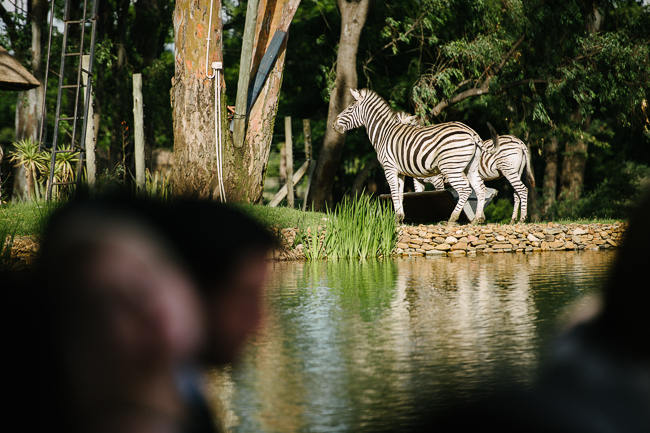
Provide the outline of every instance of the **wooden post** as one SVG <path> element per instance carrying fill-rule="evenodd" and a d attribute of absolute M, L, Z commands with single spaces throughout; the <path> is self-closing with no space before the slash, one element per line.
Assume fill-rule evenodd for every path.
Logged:
<path fill-rule="evenodd" d="M 310 120 L 308 119 L 303 119 L 303 130 L 305 142 L 305 148 L 306 162 L 309 167 L 309 172 L 307 180 L 307 184 L 303 201 L 302 211 L 306 211 L 307 201 L 309 196 L 309 192 L 313 176 L 315 165 L 313 162 Z"/>
<path fill-rule="evenodd" d="M 244 141 L 247 115 L 247 105 L 248 89 L 250 80 L 251 64 L 253 53 L 253 45 L 255 37 L 256 20 L 258 0 L 248 0 L 247 8 L 240 60 L 239 74 L 235 108 L 233 138 L 234 146 L 238 148 L 242 147 Z"/>
<path fill-rule="evenodd" d="M 143 115 L 142 84 L 142 77 L 140 73 L 133 74 L 133 103 L 134 125 L 135 153 L 135 162 L 136 186 L 140 191 L 145 187 L 145 169 L 144 146 Z"/>
<path fill-rule="evenodd" d="M 96 179 L 96 136 L 94 132 L 94 121 L 93 98 L 91 92 L 89 99 L 87 118 L 86 122 L 85 147 L 86 168 L 87 182 L 91 188 L 95 185 Z M 85 54 L 82 58 L 82 70 L 89 71 L 90 56 Z M 87 73 L 82 73 L 82 84 L 85 89 L 89 84 L 90 80 Z M 85 96 L 87 92 L 83 91 L 83 95 Z"/>
<path fill-rule="evenodd" d="M 287 201 L 288 207 L 294 208 L 294 195 L 293 172 L 293 153 L 292 138 L 291 117 L 287 116 L 285 119 L 285 147 L 286 169 L 286 174 L 287 178 L 286 182 L 287 188 Z"/>

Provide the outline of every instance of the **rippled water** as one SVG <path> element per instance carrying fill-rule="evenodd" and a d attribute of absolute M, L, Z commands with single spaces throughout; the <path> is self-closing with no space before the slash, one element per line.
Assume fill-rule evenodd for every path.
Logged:
<path fill-rule="evenodd" d="M 234 432 L 368 432 L 401 423 L 411 416 L 417 401 L 433 400 L 451 390 L 468 393 L 475 385 L 506 375 L 521 383 L 529 381 L 559 322 L 567 320 L 576 305 L 588 307 L 597 293 L 614 255 L 610 252 L 556 252 L 530 255 L 514 254 L 451 258 L 425 258 L 365 262 L 275 263 L 267 293 L 265 325 L 259 335 L 250 341 L 241 363 L 233 370 L 214 373 L 211 378 L 212 394 L 218 398 L 219 410 L 227 428 Z"/>

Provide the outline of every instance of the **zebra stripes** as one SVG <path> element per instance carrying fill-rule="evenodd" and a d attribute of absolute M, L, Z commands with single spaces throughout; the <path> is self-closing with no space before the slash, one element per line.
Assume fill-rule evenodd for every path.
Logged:
<path fill-rule="evenodd" d="M 520 222 L 524 222 L 527 217 L 527 205 L 528 189 L 521 180 L 522 175 L 525 169 L 527 183 L 532 187 L 536 186 L 530 160 L 530 156 L 527 145 L 523 141 L 512 135 L 503 135 L 498 137 L 499 147 L 496 153 L 492 154 L 485 152 L 481 155 L 478 171 L 482 181 L 495 180 L 503 176 L 507 179 L 514 189 L 514 205 L 511 223 L 515 223 L 520 209 Z M 415 192 L 424 191 L 424 185 L 422 181 L 432 183 L 437 191 L 444 189 L 445 176 L 441 174 L 421 180 L 414 178 Z M 402 115 L 398 121 L 405 122 L 410 121 Z M 490 147 L 492 140 L 486 140 L 484 147 Z"/>
<path fill-rule="evenodd" d="M 339 133 L 365 125 L 367 134 L 376 151 L 389 185 L 397 219 L 402 220 L 404 216 L 402 197 L 405 176 L 424 178 L 443 174 L 458 194 L 459 198 L 449 219 L 450 224 L 456 222 L 473 188 L 477 193 L 478 202 L 475 222 L 483 222 L 485 218 L 483 211 L 485 196 L 485 187 L 478 172 L 483 143 L 478 134 L 468 126 L 458 122 L 449 122 L 425 127 L 402 124 L 385 100 L 369 89 L 350 89 L 355 101 L 338 115 L 332 127 Z"/>

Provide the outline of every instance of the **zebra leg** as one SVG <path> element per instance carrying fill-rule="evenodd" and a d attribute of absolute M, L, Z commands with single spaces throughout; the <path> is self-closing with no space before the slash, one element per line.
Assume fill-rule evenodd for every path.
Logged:
<path fill-rule="evenodd" d="M 428 181 L 434 185 L 435 190 L 440 191 L 444 190 L 444 175 L 440 174 L 429 178 L 428 177 Z"/>
<path fill-rule="evenodd" d="M 513 211 L 511 219 L 510 224 L 515 224 L 518 214 L 519 214 L 520 200 L 518 193 L 515 191 L 513 195 L 513 199 L 514 203 L 513 207 Z"/>
<path fill-rule="evenodd" d="M 391 169 L 392 170 L 385 170 L 385 175 L 391 191 L 391 198 L 393 202 L 396 220 L 398 223 L 403 221 L 405 215 L 403 209 L 402 198 L 402 194 L 404 182 L 404 177 L 395 170 Z"/>
<path fill-rule="evenodd" d="M 448 221 L 449 225 L 450 224 L 456 223 L 465 204 L 470 195 L 472 190 L 469 183 L 467 178 L 464 173 L 461 172 L 458 174 L 455 173 L 453 176 L 447 176 L 449 182 L 454 189 L 457 193 L 459 197 L 458 201 Z"/>
<path fill-rule="evenodd" d="M 519 201 L 521 204 L 521 209 L 520 222 L 526 221 L 527 215 L 527 197 L 528 191 L 526 187 L 523 183 L 520 178 L 520 174 L 516 171 L 508 171 L 503 174 L 512 186 L 515 192 L 515 206 L 513 211 L 512 222 L 516 220 L 517 212 L 519 205 Z"/>
<path fill-rule="evenodd" d="M 485 185 L 479 174 L 478 169 L 474 170 L 470 169 L 470 170 L 467 176 L 470 183 L 476 194 L 477 198 L 477 207 L 475 217 L 472 223 L 484 223 L 486 218 L 484 212 L 486 189 Z"/>
<path fill-rule="evenodd" d="M 414 184 L 414 191 L 417 192 L 422 192 L 425 190 L 425 186 L 423 181 L 419 179 L 415 178 L 413 178 Z"/>

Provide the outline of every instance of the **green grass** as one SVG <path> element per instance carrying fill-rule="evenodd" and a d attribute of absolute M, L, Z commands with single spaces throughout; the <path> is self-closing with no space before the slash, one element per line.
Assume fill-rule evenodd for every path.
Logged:
<path fill-rule="evenodd" d="M 295 209 L 284 207 L 270 207 L 262 205 L 244 204 L 235 205 L 250 215 L 256 218 L 264 224 L 269 226 L 278 228 L 297 227 L 308 227 L 317 226 L 325 223 L 326 214 L 320 212 L 302 211 Z"/>
<path fill-rule="evenodd" d="M 53 208 L 53 205 L 45 202 L 11 202 L 0 207 L 0 233 L 19 235 L 38 235 L 42 228 L 43 224 Z"/>

